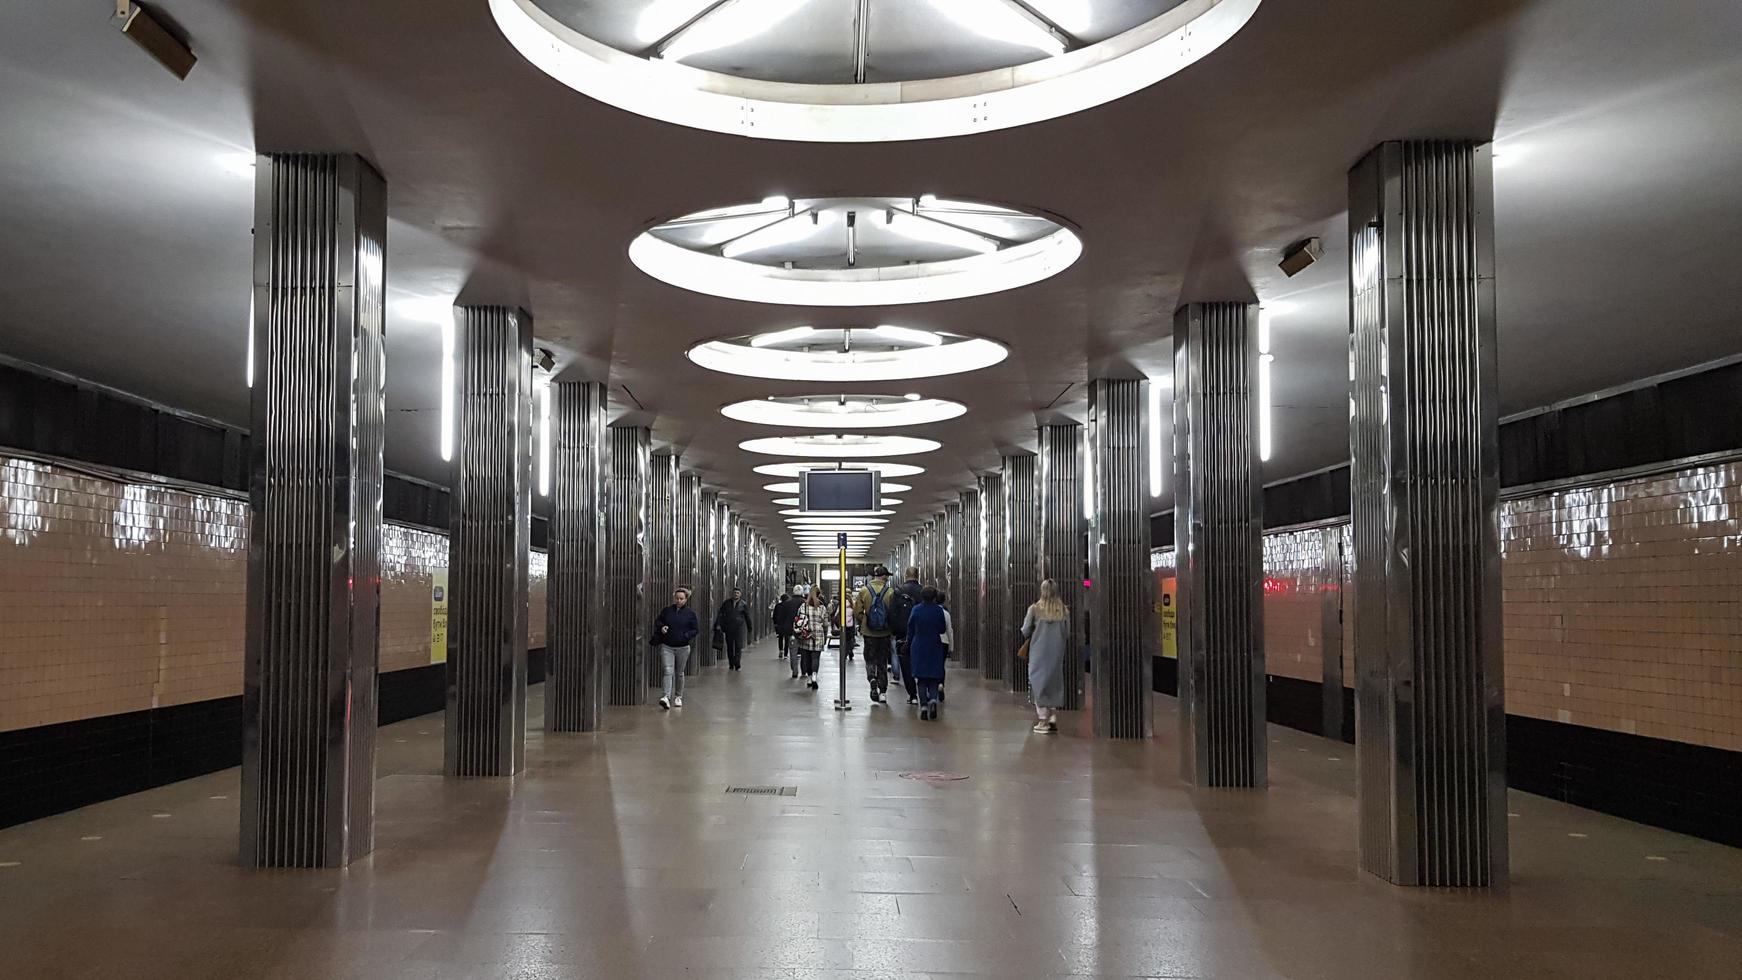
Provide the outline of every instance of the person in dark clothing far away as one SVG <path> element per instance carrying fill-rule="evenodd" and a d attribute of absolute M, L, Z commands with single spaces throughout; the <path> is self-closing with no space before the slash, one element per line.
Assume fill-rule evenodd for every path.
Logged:
<path fill-rule="evenodd" d="M 918 580 L 919 573 L 917 567 L 908 567 L 905 571 L 905 580 L 895 591 L 890 603 L 890 623 L 893 635 L 896 639 L 897 653 L 903 683 L 908 695 L 908 704 L 919 704 L 917 681 L 912 671 L 911 652 L 907 638 L 909 615 L 923 600 L 923 587 Z"/>
<path fill-rule="evenodd" d="M 691 591 L 686 587 L 680 587 L 673 592 L 672 603 L 659 612 L 650 632 L 651 643 L 660 648 L 663 667 L 663 694 L 659 701 L 660 708 L 682 707 L 683 679 L 694 641 L 699 631 L 699 620 L 694 611 L 687 606 Z"/>
<path fill-rule="evenodd" d="M 939 594 L 936 589 L 927 587 L 922 592 L 922 604 L 913 609 L 909 618 L 907 642 L 912 670 L 917 679 L 921 704 L 920 716 L 922 720 L 937 720 L 939 707 L 938 686 L 945 674 L 946 660 L 943 638 L 947 628 L 947 622 L 943 609 L 938 603 Z"/>
<path fill-rule="evenodd" d="M 786 659 L 791 651 L 795 619 L 802 604 L 802 598 L 783 593 L 772 611 L 772 622 L 777 635 L 779 648 L 779 658 Z"/>
<path fill-rule="evenodd" d="M 741 589 L 733 588 L 730 598 L 722 603 L 715 618 L 715 631 L 723 638 L 730 670 L 741 670 L 743 648 L 751 626 L 751 615 L 748 603 L 743 600 Z"/>

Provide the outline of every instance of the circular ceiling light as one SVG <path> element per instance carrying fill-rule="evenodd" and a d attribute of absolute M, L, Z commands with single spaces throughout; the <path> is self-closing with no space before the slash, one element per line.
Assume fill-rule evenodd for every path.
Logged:
<path fill-rule="evenodd" d="M 772 501 L 776 506 L 792 508 L 800 507 L 802 503 L 801 499 L 797 497 L 780 497 Z M 890 508 L 901 505 L 903 501 L 897 498 L 883 497 L 880 505 L 885 508 Z M 886 510 L 882 513 L 894 513 Z"/>
<path fill-rule="evenodd" d="M 805 510 L 793 508 L 780 511 L 781 516 L 796 519 L 811 519 L 819 521 L 849 520 L 856 518 L 878 518 L 891 516 L 896 512 L 887 509 L 871 511 L 825 511 Z"/>
<path fill-rule="evenodd" d="M 774 396 L 737 402 L 721 408 L 721 414 L 728 418 L 753 424 L 788 427 L 842 429 L 903 427 L 927 424 L 956 418 L 966 413 L 966 406 L 958 402 L 941 399 L 908 400 L 900 395 L 839 394 L 824 396 Z"/>
<path fill-rule="evenodd" d="M 639 115 L 694 128 L 766 139 L 818 142 L 876 142 L 940 138 L 1014 127 L 1079 112 L 1145 89 L 1208 56 L 1246 25 L 1262 0 L 1022 0 L 731 0 L 618 0 L 612 3 L 576 3 L 571 0 L 488 0 L 493 18 L 507 41 L 538 69 L 577 92 Z"/>
<path fill-rule="evenodd" d="M 855 460 L 851 463 L 837 468 L 849 470 L 873 470 L 885 477 L 908 477 L 922 475 L 925 471 L 924 467 L 903 463 L 890 463 Z M 757 465 L 752 472 L 765 476 L 795 478 L 807 471 L 836 468 L 826 464 L 811 462 L 787 462 Z"/>
<path fill-rule="evenodd" d="M 767 437 L 747 440 L 738 444 L 741 450 L 754 454 L 835 459 L 912 455 L 931 452 L 941 448 L 941 443 L 934 440 L 905 436 L 840 434 Z"/>
<path fill-rule="evenodd" d="M 801 492 L 799 482 L 782 482 L 764 485 L 764 490 L 772 493 L 783 494 L 797 494 Z M 911 485 L 880 481 L 881 489 L 885 492 L 901 493 L 912 491 Z M 884 505 L 888 505 L 887 499 Z"/>
<path fill-rule="evenodd" d="M 701 343 L 690 348 L 685 354 L 700 367 L 736 376 L 775 380 L 821 382 L 874 382 L 936 377 L 965 373 L 997 365 L 1009 356 L 1008 348 L 993 340 L 886 325 L 882 326 L 819 329 L 806 327 Z"/>
<path fill-rule="evenodd" d="M 629 258 L 645 274 L 674 286 L 709 295 L 751 302 L 807 306 L 854 307 L 925 303 L 997 293 L 1042 281 L 1068 269 L 1082 254 L 1079 235 L 1052 218 L 999 205 L 925 195 L 917 197 L 819 198 L 795 199 L 776 197 L 679 216 L 643 232 L 630 243 Z"/>

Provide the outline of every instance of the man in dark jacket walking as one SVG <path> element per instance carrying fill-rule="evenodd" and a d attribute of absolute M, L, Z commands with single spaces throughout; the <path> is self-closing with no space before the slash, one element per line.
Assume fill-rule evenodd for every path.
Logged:
<path fill-rule="evenodd" d="M 779 645 L 779 657 L 783 659 L 790 654 L 795 619 L 802 602 L 797 597 L 783 593 L 773 610 L 772 618 Z M 795 676 L 797 668 L 794 666 Z"/>
<path fill-rule="evenodd" d="M 751 625 L 751 614 L 748 604 L 743 600 L 741 590 L 734 587 L 729 598 L 721 604 L 715 619 L 715 631 L 722 638 L 728 657 L 729 668 L 735 671 L 741 669 L 742 653 Z"/>
<path fill-rule="evenodd" d="M 694 611 L 687 606 L 691 591 L 686 587 L 679 587 L 673 592 L 672 603 L 659 612 L 650 632 L 651 642 L 660 648 L 663 668 L 663 695 L 658 702 L 662 708 L 682 707 L 683 680 L 693 643 L 699 631 L 699 621 Z"/>

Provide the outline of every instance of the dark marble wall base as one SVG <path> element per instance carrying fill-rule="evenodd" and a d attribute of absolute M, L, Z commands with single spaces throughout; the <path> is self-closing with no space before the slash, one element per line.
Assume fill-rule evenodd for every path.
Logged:
<path fill-rule="evenodd" d="M 1507 718 L 1508 782 L 1512 788 L 1641 823 L 1733 846 L 1742 846 L 1742 753 L 1509 714 Z M 1270 675 L 1267 679 L 1268 721 L 1322 736 L 1321 684 Z M 1177 661 L 1156 657 L 1154 690 L 1171 695 L 1177 690 Z M 1352 690 L 1345 688 L 1341 742 L 1354 743 L 1355 704 Z"/>
<path fill-rule="evenodd" d="M 237 696 L 0 733 L 0 827 L 9 826 L 234 766 L 241 763 L 241 697 Z M 445 709 L 445 666 L 436 664 L 379 675 L 377 693 L 379 724 L 385 725 Z M 529 651 L 529 684 L 544 680 L 544 649 Z"/>

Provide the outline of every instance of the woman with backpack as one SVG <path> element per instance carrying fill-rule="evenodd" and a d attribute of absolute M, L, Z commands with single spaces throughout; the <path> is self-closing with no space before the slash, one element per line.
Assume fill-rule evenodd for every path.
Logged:
<path fill-rule="evenodd" d="M 826 648 L 830 635 L 830 617 L 827 604 L 821 601 L 819 589 L 814 589 L 807 595 L 805 603 L 799 610 L 794 623 L 794 637 L 797 647 L 794 659 L 801 662 L 796 676 L 802 675 L 810 689 L 815 690 L 819 687 L 816 676 L 822 651 Z"/>
<path fill-rule="evenodd" d="M 1064 672 L 1069 643 L 1069 609 L 1061 599 L 1055 581 L 1048 579 L 1041 583 L 1039 599 L 1028 608 L 1021 629 L 1027 651 L 1031 696 L 1038 717 L 1032 731 L 1039 734 L 1057 734 L 1057 710 L 1064 701 Z"/>

